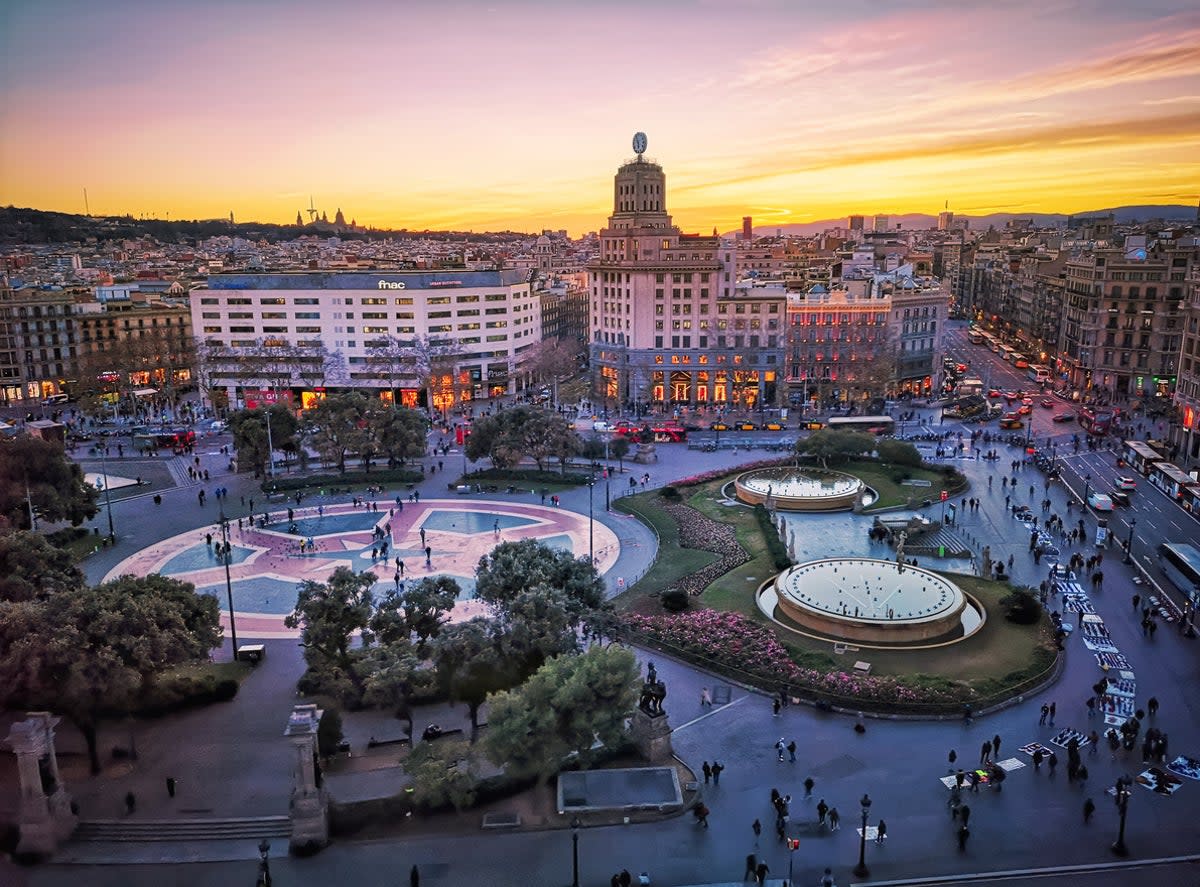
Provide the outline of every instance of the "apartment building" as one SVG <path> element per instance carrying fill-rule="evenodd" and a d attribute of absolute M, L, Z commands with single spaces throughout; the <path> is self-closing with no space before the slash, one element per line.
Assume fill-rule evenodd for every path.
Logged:
<path fill-rule="evenodd" d="M 39 404 L 42 399 L 66 391 L 67 383 L 74 378 L 78 334 L 75 321 L 75 300 L 81 291 L 58 288 L 12 288 L 0 283 L 0 405 L 28 407 Z"/>
<path fill-rule="evenodd" d="M 1188 285 L 1188 297 L 1185 303 L 1182 320 L 1182 341 L 1175 396 L 1176 413 L 1171 432 L 1171 443 L 1178 448 L 1175 461 L 1183 469 L 1195 472 L 1200 466 L 1200 269 L 1194 269 Z"/>
<path fill-rule="evenodd" d="M 444 411 L 469 401 L 513 393 L 518 383 L 516 369 L 522 354 L 542 339 L 541 305 L 524 271 L 510 269 L 379 272 L 297 272 L 216 274 L 191 295 L 191 322 L 207 364 L 206 388 L 222 390 L 231 406 L 251 406 L 280 400 L 304 407 L 328 392 L 356 390 L 414 407 L 427 405 Z"/>

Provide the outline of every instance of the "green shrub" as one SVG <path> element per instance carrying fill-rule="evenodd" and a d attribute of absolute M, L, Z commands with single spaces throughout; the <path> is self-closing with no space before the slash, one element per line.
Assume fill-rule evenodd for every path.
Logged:
<path fill-rule="evenodd" d="M 1016 624 L 1029 625 L 1036 623 L 1041 617 L 1043 610 L 1042 605 L 1038 599 L 1030 590 L 1022 588 L 1016 590 L 1000 599 L 999 604 L 1003 609 L 1007 620 Z"/>
<path fill-rule="evenodd" d="M 462 476 L 463 480 L 471 482 L 498 481 L 519 482 L 534 485 L 585 485 L 592 479 L 591 474 L 577 471 L 565 473 L 554 471 L 539 471 L 535 469 L 513 468 L 509 469 L 491 468 L 471 472 Z"/>
<path fill-rule="evenodd" d="M 876 451 L 880 460 L 886 463 L 899 466 L 919 467 L 924 463 L 920 453 L 914 445 L 908 442 L 889 439 L 883 439 L 876 444 Z"/>
<path fill-rule="evenodd" d="M 337 753 L 337 747 L 343 738 L 343 724 L 340 712 L 335 708 L 325 708 L 318 729 L 317 735 L 318 745 L 318 753 L 323 757 L 329 757 Z"/>
<path fill-rule="evenodd" d="M 677 613 L 688 609 L 689 603 L 689 595 L 685 590 L 677 587 L 670 587 L 663 591 L 660 596 L 660 600 L 663 607 L 667 612 Z"/>
<path fill-rule="evenodd" d="M 791 566 L 792 562 L 786 547 L 772 521 L 770 513 L 762 504 L 754 506 L 754 512 L 765 541 L 775 569 L 782 570 Z"/>
<path fill-rule="evenodd" d="M 47 542 L 56 547 L 61 548 L 65 548 L 73 542 L 88 535 L 89 531 L 87 527 L 68 527 L 50 533 L 45 536 Z"/>
<path fill-rule="evenodd" d="M 349 471 L 339 474 L 317 474 L 313 475 L 264 479 L 261 486 L 266 493 L 282 492 L 333 487 L 345 487 L 353 485 L 383 485 L 421 482 L 425 476 L 421 471 L 408 468 L 389 469 L 385 468 L 372 471 Z"/>
<path fill-rule="evenodd" d="M 671 501 L 680 501 L 682 497 L 679 490 L 674 485 L 666 485 L 659 492 L 661 498 Z"/>

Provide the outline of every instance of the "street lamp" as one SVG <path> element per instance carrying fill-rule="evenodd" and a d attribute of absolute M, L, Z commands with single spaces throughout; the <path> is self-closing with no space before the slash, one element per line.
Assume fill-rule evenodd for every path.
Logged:
<path fill-rule="evenodd" d="M 572 819 L 570 825 L 572 832 L 572 860 L 573 870 L 572 887 L 579 887 L 579 857 L 578 853 L 579 831 L 581 827 L 581 822 L 577 816 Z"/>
<path fill-rule="evenodd" d="M 1128 804 L 1131 793 L 1129 785 L 1124 778 L 1119 778 L 1116 785 L 1116 802 L 1120 817 L 1119 824 L 1119 831 L 1117 839 L 1111 846 L 1112 853 L 1124 857 L 1129 855 L 1129 850 L 1125 842 L 1126 817 Z"/>
<path fill-rule="evenodd" d="M 271 478 L 275 478 L 275 466 L 273 454 L 273 447 L 270 414 L 270 406 L 268 406 L 265 412 L 268 443 L 268 454 L 270 473 Z"/>
<path fill-rule="evenodd" d="M 1125 556 L 1122 563 L 1129 564 L 1133 564 L 1132 552 L 1132 548 L 1134 532 L 1134 528 L 1136 525 L 1136 517 L 1132 518 L 1131 519 L 1128 538 L 1127 537 Z"/>
<path fill-rule="evenodd" d="M 219 522 L 223 540 L 222 557 L 224 561 L 228 606 L 230 621 L 233 661 L 237 662 L 237 654 L 238 648 L 236 632 L 235 614 L 233 602 L 230 567 L 231 557 L 231 552 L 229 540 L 229 522 L 223 511 L 223 498 L 220 507 Z M 251 514 L 251 523 L 254 518 Z"/>
<path fill-rule="evenodd" d="M 589 563 L 594 566 L 594 526 L 593 503 L 593 495 L 595 478 L 593 469 L 593 474 L 588 484 L 589 492 Z"/>
<path fill-rule="evenodd" d="M 858 863 L 853 872 L 856 877 L 868 877 L 870 873 L 865 861 L 865 856 L 866 834 L 869 811 L 872 801 L 865 792 L 860 802 L 861 810 L 860 851 Z"/>
<path fill-rule="evenodd" d="M 1089 472 L 1088 474 L 1085 474 L 1085 484 L 1083 496 L 1083 503 L 1085 507 L 1087 506 L 1089 491 L 1090 493 L 1090 481 L 1091 477 Z"/>
<path fill-rule="evenodd" d="M 269 857 L 270 843 L 264 838 L 258 845 L 260 857 L 260 863 L 256 887 L 271 887 L 271 879 L 269 865 Z"/>
<path fill-rule="evenodd" d="M 107 468 L 107 443 L 103 443 L 101 447 L 102 463 L 104 475 L 104 483 L 105 499 L 109 531 L 109 544 L 114 546 L 116 540 L 113 520 L 111 508 L 110 487 L 110 479 Z"/>

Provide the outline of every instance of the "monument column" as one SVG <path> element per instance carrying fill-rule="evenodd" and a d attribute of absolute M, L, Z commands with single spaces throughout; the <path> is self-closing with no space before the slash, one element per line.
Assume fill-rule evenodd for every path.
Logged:
<path fill-rule="evenodd" d="M 13 725 L 7 739 L 17 755 L 20 792 L 18 823 L 20 838 L 16 851 L 18 856 L 35 858 L 50 855 L 57 849 L 59 843 L 74 831 L 78 819 L 71 809 L 71 800 L 61 782 L 54 746 L 54 728 L 60 719 L 47 712 L 29 712 L 26 720 Z"/>
<path fill-rule="evenodd" d="M 329 841 L 328 796 L 321 782 L 316 760 L 318 727 L 323 713 L 314 703 L 294 706 L 284 735 L 291 741 L 294 752 L 293 788 L 289 808 L 291 823 L 290 849 L 294 852 L 312 852 L 325 846 Z"/>

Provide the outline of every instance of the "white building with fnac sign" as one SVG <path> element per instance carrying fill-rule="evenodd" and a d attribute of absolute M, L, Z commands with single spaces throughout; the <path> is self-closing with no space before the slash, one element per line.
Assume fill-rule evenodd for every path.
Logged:
<path fill-rule="evenodd" d="M 328 392 L 355 390 L 412 405 L 449 409 L 462 402 L 514 393 L 517 378 L 516 367 L 525 352 L 541 341 L 540 299 L 531 293 L 525 272 L 513 270 L 444 270 L 440 271 L 228 273 L 209 276 L 206 287 L 191 292 L 193 331 L 208 362 L 208 388 L 224 391 L 232 408 L 284 400 L 299 407 Z"/>

